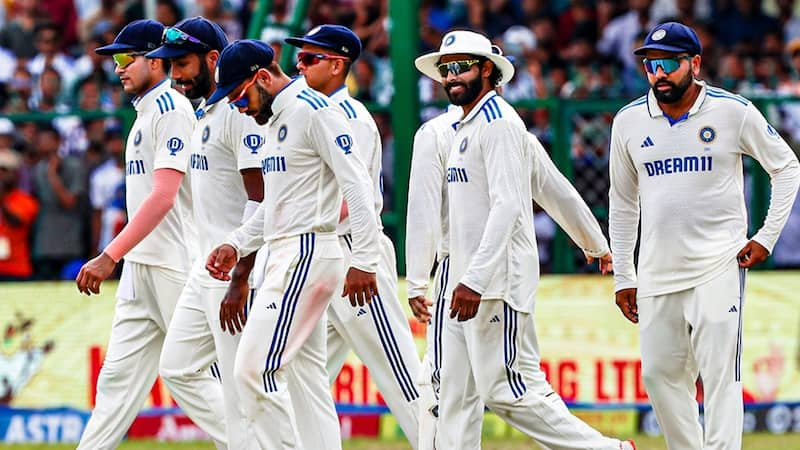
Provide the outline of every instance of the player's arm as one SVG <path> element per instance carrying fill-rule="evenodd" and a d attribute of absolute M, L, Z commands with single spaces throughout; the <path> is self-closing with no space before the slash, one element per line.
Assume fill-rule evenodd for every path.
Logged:
<path fill-rule="evenodd" d="M 357 148 L 360 153 L 359 157 L 365 165 L 369 174 L 373 189 L 373 201 L 378 201 L 374 196 L 382 195 L 381 176 L 381 169 L 382 145 L 380 135 L 376 126 L 372 126 L 368 123 L 355 120 L 348 121 L 353 131 L 355 140 L 358 144 Z M 340 222 L 349 216 L 349 213 L 346 200 L 343 200 L 340 215 Z"/>
<path fill-rule="evenodd" d="M 463 321 L 474 317 L 477 312 L 481 294 L 487 289 L 495 269 L 507 257 L 508 247 L 514 227 L 520 215 L 524 213 L 531 214 L 530 210 L 523 211 L 522 204 L 530 204 L 530 198 L 523 199 L 523 191 L 521 187 L 530 183 L 530 166 L 525 154 L 525 133 L 508 120 L 498 119 L 486 128 L 480 139 L 480 148 L 485 166 L 490 202 L 490 208 L 479 246 L 471 258 L 465 273 L 454 290 L 451 306 L 450 317 Z M 468 209 L 469 205 L 458 205 Z M 528 196 L 526 189 L 524 196 Z"/>
<path fill-rule="evenodd" d="M 195 119 L 189 112 L 181 109 L 174 109 L 160 116 L 154 123 L 155 151 L 152 189 L 123 230 L 109 244 L 102 253 L 85 264 L 81 269 L 76 280 L 79 291 L 88 295 L 99 292 L 101 282 L 110 276 L 118 262 L 156 228 L 173 206 L 184 175 L 188 167 L 189 152 L 185 147 L 189 143 Z M 175 140 L 179 141 L 181 151 L 174 151 Z"/>
<path fill-rule="evenodd" d="M 610 173 L 610 188 L 609 233 L 611 241 L 611 248 L 614 255 L 614 277 L 616 302 L 626 318 L 635 323 L 638 321 L 638 310 L 636 304 L 636 294 L 637 280 L 634 262 L 634 251 L 638 235 L 639 217 L 639 198 L 638 175 L 633 161 L 625 146 L 620 131 L 620 120 L 616 117 L 612 125 L 610 159 L 609 167 Z"/>
<path fill-rule="evenodd" d="M 263 147 L 265 128 L 261 127 L 249 116 L 238 114 L 229 114 L 227 119 L 231 122 L 225 131 L 228 135 L 228 147 L 236 152 L 237 164 L 248 199 L 243 210 L 242 224 L 246 222 L 255 212 L 263 200 L 264 192 L 264 185 L 262 171 L 260 167 L 262 156 L 259 150 Z M 223 332 L 228 330 L 232 335 L 241 331 L 246 321 L 244 310 L 245 303 L 248 297 L 249 289 L 248 281 L 256 258 L 257 251 L 240 259 L 231 273 L 231 281 L 223 298 L 220 307 L 220 320 Z"/>
<path fill-rule="evenodd" d="M 428 288 L 430 274 L 436 255 L 437 244 L 441 237 L 441 229 L 442 185 L 444 178 L 444 168 L 438 156 L 437 136 L 433 128 L 424 126 L 415 133 L 409 182 L 406 233 L 406 276 L 409 303 L 416 318 L 421 321 L 426 321 L 431 317 L 426 307 L 432 303 L 425 298 Z"/>
<path fill-rule="evenodd" d="M 309 138 L 322 159 L 332 170 L 342 193 L 348 205 L 350 225 L 354 237 L 351 266 L 346 275 L 343 296 L 348 296 L 352 305 L 362 305 L 370 301 L 373 295 L 378 294 L 375 273 L 378 262 L 378 228 L 373 205 L 373 195 L 368 172 L 363 162 L 359 159 L 357 150 L 351 148 L 356 145 L 352 138 L 352 131 L 343 112 L 328 106 L 312 113 L 308 130 Z"/>
<path fill-rule="evenodd" d="M 600 258 L 600 268 L 603 273 L 610 272 L 610 251 L 609 246 L 598 222 L 585 202 L 574 187 L 557 168 L 535 135 L 529 134 L 529 146 L 532 150 L 531 155 L 533 166 L 531 176 L 532 194 L 533 198 L 555 221 L 583 251 L 589 261 L 594 258 Z"/>
<path fill-rule="evenodd" d="M 796 156 L 788 145 L 774 128 L 770 125 L 752 103 L 748 105 L 741 131 L 741 143 L 743 153 L 750 155 L 758 161 L 771 178 L 771 196 L 767 215 L 762 226 L 747 244 L 742 248 L 737 256 L 741 267 L 749 268 L 765 260 L 774 247 L 789 216 L 800 185 L 800 165 Z"/>

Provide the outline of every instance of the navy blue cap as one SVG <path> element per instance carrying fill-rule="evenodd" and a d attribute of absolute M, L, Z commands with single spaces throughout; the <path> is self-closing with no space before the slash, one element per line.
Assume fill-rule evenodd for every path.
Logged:
<path fill-rule="evenodd" d="M 122 29 L 111 44 L 94 49 L 96 53 L 102 55 L 112 55 L 118 53 L 149 51 L 156 49 L 160 45 L 164 27 L 161 23 L 151 19 L 144 19 L 131 22 Z"/>
<path fill-rule="evenodd" d="M 651 30 L 646 37 L 643 46 L 635 50 L 633 54 L 642 55 L 649 50 L 660 50 L 668 52 L 681 53 L 688 53 L 691 55 L 699 55 L 703 50 L 697 35 L 693 29 L 685 25 L 675 22 L 667 22 L 658 25 Z"/>
<path fill-rule="evenodd" d="M 329 49 L 340 55 L 349 57 L 352 60 L 356 60 L 359 56 L 362 48 L 361 41 L 355 33 L 346 27 L 338 25 L 330 25 L 326 24 L 314 28 L 302 37 L 292 37 L 285 39 L 285 42 L 293 46 L 301 47 L 305 44 L 313 45 Z"/>
<path fill-rule="evenodd" d="M 219 25 L 199 16 L 185 19 L 164 31 L 164 37 L 159 48 L 148 53 L 145 57 L 166 59 L 177 58 L 192 53 L 205 53 L 211 50 L 221 51 L 229 44 L 226 35 Z M 170 29 L 175 29 L 187 36 L 170 42 L 168 38 Z"/>
<path fill-rule="evenodd" d="M 224 49 L 221 53 L 217 63 L 215 78 L 216 82 L 216 89 L 206 102 L 207 105 L 213 104 L 225 97 L 242 82 L 250 78 L 260 69 L 266 69 L 274 60 L 274 51 L 269 45 L 259 40 L 246 39 L 236 41 Z"/>

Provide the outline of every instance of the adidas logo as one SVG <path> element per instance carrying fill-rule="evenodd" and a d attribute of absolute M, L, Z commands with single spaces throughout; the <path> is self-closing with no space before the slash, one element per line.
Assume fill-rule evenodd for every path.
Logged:
<path fill-rule="evenodd" d="M 367 312 L 364 308 L 360 308 L 357 313 L 357 316 L 361 316 L 365 314 L 367 314 Z"/>
<path fill-rule="evenodd" d="M 731 307 L 728 312 L 736 312 L 738 311 L 735 305 L 731 306 Z"/>
<path fill-rule="evenodd" d="M 500 321 L 499 317 L 496 315 L 494 316 L 493 316 L 489 322 L 490 323 L 499 323 Z"/>
<path fill-rule="evenodd" d="M 654 143 L 650 136 L 647 136 L 641 145 L 640 148 L 645 148 L 654 146 Z"/>
<path fill-rule="evenodd" d="M 272 303 L 265 308 L 267 309 L 277 309 L 276 303 L 274 302 Z"/>

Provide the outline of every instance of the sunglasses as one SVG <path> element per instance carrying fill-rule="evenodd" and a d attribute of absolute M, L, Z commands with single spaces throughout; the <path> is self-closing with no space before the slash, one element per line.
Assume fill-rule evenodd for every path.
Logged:
<path fill-rule="evenodd" d="M 336 60 L 349 60 L 349 58 L 344 56 L 310 52 L 302 51 L 297 54 L 297 58 L 298 62 L 306 66 L 314 65 L 325 59 Z"/>
<path fill-rule="evenodd" d="M 237 97 L 229 102 L 231 104 L 238 108 L 247 108 L 249 105 L 249 99 L 245 96 L 247 91 L 255 82 L 257 78 L 257 73 L 243 88 Z"/>
<path fill-rule="evenodd" d="M 682 60 L 691 60 L 692 56 L 685 55 L 680 57 L 670 58 L 649 59 L 647 58 L 643 59 L 643 63 L 647 72 L 651 74 L 655 74 L 660 66 L 665 74 L 669 74 L 677 70 L 680 66 Z"/>
<path fill-rule="evenodd" d="M 205 48 L 210 48 L 209 46 L 200 40 L 188 34 L 177 28 L 171 27 L 173 28 L 166 28 L 162 36 L 162 44 L 177 45 L 181 45 L 187 43 L 187 42 L 199 45 Z"/>
<path fill-rule="evenodd" d="M 453 75 L 458 75 L 466 72 L 470 70 L 472 66 L 478 64 L 482 61 L 478 59 L 473 59 L 469 60 L 461 60 L 438 64 L 436 67 L 442 78 L 446 78 L 449 72 L 455 74 Z"/>
<path fill-rule="evenodd" d="M 120 69 L 124 69 L 130 65 L 135 61 L 135 57 L 144 55 L 148 52 L 144 51 L 139 52 L 123 53 L 112 54 L 112 58 L 115 63 Z"/>

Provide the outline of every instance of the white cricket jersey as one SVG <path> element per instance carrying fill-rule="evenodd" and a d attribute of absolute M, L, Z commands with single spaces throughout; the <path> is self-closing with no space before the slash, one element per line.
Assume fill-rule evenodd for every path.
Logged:
<path fill-rule="evenodd" d="M 450 278 L 481 294 L 481 299 L 501 299 L 517 310 L 532 314 L 538 277 L 538 259 L 531 206 L 531 151 L 527 129 L 516 111 L 492 90 L 477 102 L 473 110 L 456 125 L 456 132 L 447 162 L 446 180 L 448 184 L 449 224 Z"/>
<path fill-rule="evenodd" d="M 203 101 L 196 111 L 198 122 L 192 135 L 191 143 L 190 170 L 194 215 L 198 233 L 198 246 L 200 256 L 195 262 L 193 271 L 201 276 L 196 278 L 206 285 L 212 287 L 228 283 L 211 278 L 205 268 L 205 259 L 214 247 L 230 233 L 241 225 L 244 208 L 248 198 L 240 171 L 246 169 L 261 168 L 262 152 L 266 129 L 258 125 L 253 118 L 239 112 L 224 99 L 209 106 Z"/>
<path fill-rule="evenodd" d="M 406 234 L 406 278 L 408 286 L 408 297 L 412 298 L 426 295 L 429 285 L 430 274 L 435 258 L 440 261 L 448 255 L 448 220 L 447 185 L 445 176 L 448 156 L 455 134 L 454 126 L 462 117 L 462 108 L 451 105 L 446 112 L 425 122 L 415 133 L 409 182 Z"/>
<path fill-rule="evenodd" d="M 351 266 L 374 274 L 379 258 L 377 220 L 374 213 L 372 186 L 364 163 L 359 159 L 351 128 L 343 111 L 326 96 L 310 88 L 302 76 L 293 80 L 275 96 L 272 106 L 273 116 L 269 119 L 262 165 L 265 186 L 264 201 L 251 218 L 227 239 L 244 255 L 260 247 L 261 243 L 310 232 L 334 233 L 338 222 L 343 194 L 348 204 L 353 241 Z"/>
<path fill-rule="evenodd" d="M 126 200 L 128 217 L 133 217 L 142 202 L 152 191 L 154 170 L 171 169 L 186 173 L 190 154 L 188 146 L 196 120 L 190 102 L 182 94 L 171 88 L 169 80 L 165 79 L 147 92 L 133 101 L 137 116 L 127 140 L 125 153 L 126 169 Z M 194 237 L 189 176 L 184 176 L 175 204 L 154 230 L 150 233 L 125 256 L 126 260 L 143 264 L 183 271 L 188 271 L 191 263 L 187 237 Z"/>
<path fill-rule="evenodd" d="M 686 116 L 677 121 L 665 117 L 652 92 L 623 107 L 617 114 L 612 125 L 610 171 L 610 236 L 614 255 L 615 289 L 638 288 L 637 296 L 645 297 L 676 292 L 697 286 L 721 274 L 730 264 L 747 240 L 747 216 L 743 191 L 742 154 L 755 158 L 772 178 L 772 195 L 769 211 L 764 224 L 753 238 L 771 251 L 787 218 L 800 182 L 797 158 L 775 129 L 771 127 L 753 104 L 742 97 L 700 82 L 701 92 Z M 633 260 L 640 215 L 641 221 L 638 279 Z"/>
<path fill-rule="evenodd" d="M 373 118 L 363 104 L 349 95 L 346 86 L 342 87 L 330 95 L 330 99 L 341 108 L 347 117 L 353 132 L 353 137 L 357 145 L 353 148 L 366 166 L 373 186 L 374 208 L 378 222 L 379 230 L 383 228 L 380 216 L 383 208 L 383 192 L 381 178 L 382 156 L 382 143 L 380 134 Z M 337 225 L 337 235 L 344 235 L 350 232 L 349 216 Z"/>

